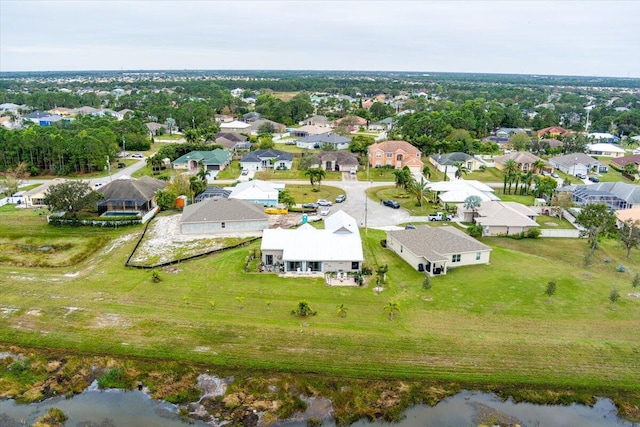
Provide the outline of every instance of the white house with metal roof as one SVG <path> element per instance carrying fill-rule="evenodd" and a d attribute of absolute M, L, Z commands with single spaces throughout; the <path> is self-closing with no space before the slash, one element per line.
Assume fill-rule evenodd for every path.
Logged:
<path fill-rule="evenodd" d="M 355 272 L 360 271 L 364 258 L 361 239 L 356 219 L 340 210 L 325 219 L 325 229 L 317 229 L 309 224 L 304 224 L 296 229 L 264 229 L 261 248 L 263 264 L 268 268 L 277 271 L 298 273 Z"/>
<path fill-rule="evenodd" d="M 397 230 L 387 231 L 387 247 L 417 270 L 429 274 L 430 276 L 446 274 L 449 268 L 489 263 L 491 248 L 479 242 L 470 236 L 452 226 L 432 227 L 420 226 L 414 229 Z"/>
<path fill-rule="evenodd" d="M 225 189 L 230 191 L 229 198 L 232 199 L 239 199 L 265 206 L 276 206 L 278 202 L 279 191 L 283 190 L 285 186 L 284 184 L 258 180 L 252 180 L 250 181 L 242 182 L 233 187 L 225 187 Z"/>

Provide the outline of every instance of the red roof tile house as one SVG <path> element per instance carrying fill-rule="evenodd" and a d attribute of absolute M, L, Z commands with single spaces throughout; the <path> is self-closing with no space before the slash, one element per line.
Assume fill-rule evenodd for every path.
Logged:
<path fill-rule="evenodd" d="M 564 136 L 570 133 L 570 131 L 563 128 L 559 126 L 552 126 L 536 131 L 536 135 L 540 138 L 546 137 L 555 138 L 559 136 Z"/>
<path fill-rule="evenodd" d="M 396 169 L 401 169 L 406 166 L 413 172 L 421 172 L 425 164 L 421 161 L 421 153 L 416 147 L 405 141 L 392 140 L 380 143 L 372 144 L 369 148 L 368 158 L 370 167 L 376 167 L 391 166 Z"/>

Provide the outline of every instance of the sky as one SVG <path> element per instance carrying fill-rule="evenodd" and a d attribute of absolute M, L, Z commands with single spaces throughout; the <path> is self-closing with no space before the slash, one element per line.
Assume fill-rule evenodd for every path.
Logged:
<path fill-rule="evenodd" d="M 0 72 L 21 71 L 234 69 L 305 70 L 373 70 L 539 74 L 624 77 L 640 77 L 640 0 L 510 1 L 348 1 L 239 1 L 235 0 L 219 1 L 122 0 L 94 1 L 0 0 Z"/>

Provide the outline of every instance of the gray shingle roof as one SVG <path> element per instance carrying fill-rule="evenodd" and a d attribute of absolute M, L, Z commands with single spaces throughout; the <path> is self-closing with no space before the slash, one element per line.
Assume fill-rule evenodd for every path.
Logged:
<path fill-rule="evenodd" d="M 317 154 L 318 159 L 322 162 L 333 161 L 342 166 L 358 166 L 358 160 L 356 156 L 350 153 L 342 151 L 326 151 Z"/>
<path fill-rule="evenodd" d="M 270 159 L 272 158 L 276 160 L 293 161 L 293 155 L 294 154 L 278 150 L 270 149 L 264 150 L 257 150 L 249 153 L 242 158 L 240 162 L 258 162 L 264 159 Z"/>
<path fill-rule="evenodd" d="M 577 189 L 585 188 L 593 192 L 600 192 L 612 194 L 629 203 L 634 204 L 640 204 L 640 186 L 621 182 L 602 182 L 602 183 L 586 185 L 587 186 L 578 185 Z"/>
<path fill-rule="evenodd" d="M 156 191 L 166 187 L 166 182 L 146 176 L 144 176 L 139 179 L 118 179 L 111 182 L 96 191 L 103 193 L 105 200 L 135 200 L 148 201 L 152 199 Z"/>
<path fill-rule="evenodd" d="M 437 154 L 430 156 L 435 160 L 441 165 L 453 165 L 457 162 L 465 162 L 474 158 L 468 154 L 461 152 L 452 152 L 454 153 L 449 153 L 442 155 L 437 155 Z"/>
<path fill-rule="evenodd" d="M 238 221 L 267 220 L 268 216 L 263 210 L 262 206 L 257 204 L 235 199 L 220 198 L 222 199 L 208 199 L 201 202 L 186 206 L 183 211 L 181 221 L 183 223 L 213 222 L 222 221 Z"/>
<path fill-rule="evenodd" d="M 486 251 L 491 249 L 465 233 L 452 226 L 434 227 L 424 226 L 416 229 L 387 231 L 387 234 L 395 239 L 411 252 L 432 262 L 446 260 L 450 259 L 450 255 L 468 252 Z"/>

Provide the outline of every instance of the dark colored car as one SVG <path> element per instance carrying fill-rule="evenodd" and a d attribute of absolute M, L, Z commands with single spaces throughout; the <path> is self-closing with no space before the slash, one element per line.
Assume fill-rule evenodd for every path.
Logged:
<path fill-rule="evenodd" d="M 335 200 L 336 203 L 341 203 L 345 201 L 346 200 L 346 196 L 342 194 L 340 195 L 338 195 Z"/>
<path fill-rule="evenodd" d="M 315 203 L 304 203 L 306 204 L 302 204 L 302 208 L 309 209 L 317 209 L 318 207 L 319 206 Z"/>
<path fill-rule="evenodd" d="M 400 207 L 399 203 L 394 200 L 383 200 L 382 203 L 385 207 L 386 206 L 396 209 L 399 209 Z"/>
<path fill-rule="evenodd" d="M 408 224 L 404 226 L 406 227 L 405 228 L 406 230 L 411 229 L 417 229 L 415 228 L 417 227 L 412 224 Z"/>
<path fill-rule="evenodd" d="M 591 176 L 587 179 L 592 182 L 597 183 L 599 182 L 599 178 L 595 176 Z"/>
<path fill-rule="evenodd" d="M 126 166 L 126 164 L 124 163 L 118 163 L 117 167 L 120 169 L 125 168 Z"/>

